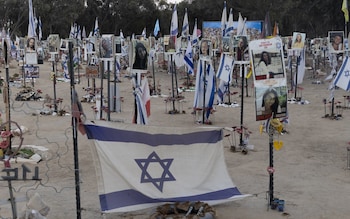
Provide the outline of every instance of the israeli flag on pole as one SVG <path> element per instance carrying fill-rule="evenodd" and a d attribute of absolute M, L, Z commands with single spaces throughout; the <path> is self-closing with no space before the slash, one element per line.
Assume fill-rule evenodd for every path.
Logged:
<path fill-rule="evenodd" d="M 160 31 L 159 19 L 157 19 L 155 25 L 153 34 L 155 35 L 153 36 L 157 36 L 159 31 Z"/>
<path fill-rule="evenodd" d="M 188 74 L 193 74 L 194 72 L 193 54 L 193 52 L 192 47 L 190 41 L 188 41 L 188 45 L 185 53 L 184 60 L 184 61 L 186 65 L 188 70 Z"/>
<path fill-rule="evenodd" d="M 234 27 L 233 16 L 233 12 L 232 8 L 230 8 L 230 12 L 227 25 L 226 32 L 225 31 L 226 36 L 230 36 L 231 33 L 233 33 Z"/>
<path fill-rule="evenodd" d="M 349 57 L 347 56 L 346 55 L 341 66 L 334 80 L 334 85 L 339 87 L 346 91 L 350 91 L 350 68 Z"/>
<path fill-rule="evenodd" d="M 230 82 L 231 80 L 231 75 L 234 64 L 234 59 L 232 56 L 225 54 L 222 53 L 220 59 L 220 61 L 217 74 L 216 77 L 226 82 Z"/>
<path fill-rule="evenodd" d="M 202 201 L 212 205 L 238 200 L 250 196 L 241 193 L 228 174 L 224 156 L 223 137 L 223 130 L 219 128 L 184 128 L 145 126 L 136 126 L 132 124 L 112 123 L 104 121 L 95 121 L 94 123 L 84 124 L 88 139 L 93 140 L 95 145 L 96 167 L 98 178 L 98 189 L 101 211 L 109 213 L 135 211 L 161 205 L 166 203 Z"/>
<path fill-rule="evenodd" d="M 170 35 L 173 36 L 177 36 L 178 34 L 178 19 L 176 5 L 175 3 L 173 10 L 171 24 Z"/>
<path fill-rule="evenodd" d="M 227 35 L 224 33 L 226 33 L 227 17 L 226 1 L 224 1 L 224 6 L 222 14 L 221 23 L 222 36 L 223 36 Z"/>
<path fill-rule="evenodd" d="M 28 37 L 36 37 L 36 30 L 35 32 L 36 28 L 35 19 L 34 17 L 33 10 L 32 0 L 28 0 L 29 6 L 29 18 L 28 33 Z"/>
<path fill-rule="evenodd" d="M 197 44 L 198 42 L 197 27 L 197 19 L 195 19 L 195 22 L 193 31 L 192 40 L 192 44 L 193 46 Z"/>
<path fill-rule="evenodd" d="M 188 18 L 187 7 L 185 10 L 184 20 L 183 21 L 182 32 L 182 36 L 184 37 L 188 37 L 189 35 L 189 25 Z"/>

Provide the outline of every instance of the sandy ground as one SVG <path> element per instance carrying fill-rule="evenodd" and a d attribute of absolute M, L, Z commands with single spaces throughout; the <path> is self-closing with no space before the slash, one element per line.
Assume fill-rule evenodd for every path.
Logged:
<path fill-rule="evenodd" d="M 350 193 L 350 172 L 347 168 L 347 150 L 350 125 L 348 119 L 350 115 L 350 109 L 335 108 L 333 112 L 342 116 L 337 120 L 322 117 L 330 113 L 330 104 L 323 104 L 323 98 L 329 98 L 328 83 L 315 84 L 311 82 L 321 79 L 313 79 L 313 71 L 306 71 L 302 93 L 298 92 L 303 100 L 307 100 L 310 104 L 288 104 L 290 124 L 285 127 L 288 133 L 274 138 L 284 142 L 282 150 L 272 152 L 275 170 L 274 179 L 274 197 L 285 200 L 284 212 L 268 209 L 267 191 L 269 190 L 269 175 L 266 169 L 269 165 L 269 138 L 266 133 L 260 134 L 259 129 L 260 122 L 255 121 L 254 102 L 252 79 L 248 80 L 248 98 L 244 92 L 243 122 L 252 132 L 248 145 L 254 145 L 254 150 L 249 151 L 246 155 L 240 152 L 231 152 L 231 148 L 239 143 L 232 140 L 233 133 L 225 131 L 232 136 L 224 138 L 224 143 L 227 168 L 234 182 L 242 193 L 253 195 L 243 200 L 214 206 L 218 219 L 255 218 L 309 218 L 313 219 L 350 218 L 348 202 Z M 23 199 L 30 197 L 35 193 L 39 193 L 43 200 L 50 208 L 48 219 L 76 218 L 76 196 L 74 170 L 74 154 L 73 139 L 70 116 L 39 115 L 44 105 L 42 101 L 14 101 L 19 88 L 11 85 L 11 120 L 29 129 L 24 135 L 23 145 L 43 146 L 49 149 L 44 155 L 44 160 L 37 164 L 26 164 L 30 168 L 39 167 L 40 183 L 32 180 L 22 181 L 12 181 L 13 192 L 18 202 L 16 206 L 19 215 L 26 203 Z M 92 156 L 92 143 L 79 133 L 78 138 L 78 154 L 80 174 L 80 202 L 82 209 L 81 216 L 86 219 L 105 218 L 132 218 L 139 219 L 148 218 L 152 212 L 146 211 L 104 215 L 100 213 L 97 189 L 97 181 Z M 183 92 L 186 101 L 176 107 L 181 113 L 172 115 L 167 112 L 173 108 L 172 103 L 166 104 L 164 96 L 152 97 L 150 125 L 163 126 L 196 127 L 195 117 L 191 114 L 194 92 Z M 118 86 L 122 99 L 121 112 L 111 112 L 111 120 L 127 123 L 131 122 L 133 111 L 133 97 L 130 80 L 122 76 L 122 81 Z M 214 126 L 221 127 L 240 126 L 241 107 L 231 108 L 215 106 L 216 111 L 211 118 Z M 51 63 L 46 61 L 40 68 L 40 78 L 35 81 L 34 89 L 41 89 L 43 98 L 47 94 L 52 98 L 54 94 L 53 83 L 50 79 Z M 9 190 L 7 181 L 0 181 L 0 218 L 12 218 L 11 207 L 8 201 Z M 58 98 L 63 98 L 63 103 L 58 107 L 70 113 L 70 84 L 66 82 L 58 82 L 56 88 Z M 169 95 L 171 88 L 171 75 L 156 68 L 155 75 L 157 86 L 159 83 L 162 95 Z M 75 85 L 80 98 L 87 93 L 82 89 L 88 87 L 88 79 L 81 77 L 80 83 Z M 83 103 L 83 107 L 88 120 L 94 120 L 93 103 Z M 350 94 L 340 89 L 335 91 L 335 99 L 344 107 L 344 95 Z M 239 92 L 231 97 L 231 101 L 241 102 L 241 87 L 234 87 L 230 90 Z M 179 87 L 186 81 L 180 71 L 178 75 Z M 2 119 L 6 120 L 5 105 L 0 104 Z M 11 164 L 13 168 L 19 167 L 19 178 L 21 178 L 21 162 Z M 10 70 L 10 76 L 19 71 L 15 63 Z M 3 68 L 0 76 L 5 77 L 5 69 Z M 100 88 L 100 80 L 96 80 L 96 86 Z M 290 97 L 294 97 L 294 93 L 289 93 Z M 14 138 L 14 144 L 19 140 Z M 150 85 L 154 80 L 150 78 Z"/>

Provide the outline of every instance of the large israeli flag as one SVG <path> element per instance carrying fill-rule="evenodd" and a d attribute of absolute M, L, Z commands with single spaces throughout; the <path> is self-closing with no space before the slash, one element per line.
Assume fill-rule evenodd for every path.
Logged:
<path fill-rule="evenodd" d="M 84 124 L 88 138 L 94 141 L 98 177 L 100 206 L 103 212 L 122 212 L 133 211 L 158 206 L 165 203 L 202 201 L 212 205 L 244 198 L 249 195 L 242 195 L 229 176 L 225 162 L 223 146 L 223 136 L 222 129 L 214 128 L 183 128 L 142 126 L 130 124 L 112 123 L 104 121 L 96 121 L 92 124 Z"/>
<path fill-rule="evenodd" d="M 337 73 L 337 74 L 334 80 L 334 85 L 339 87 L 346 91 L 350 91 L 350 67 L 349 58 L 350 57 L 346 56 L 345 57 L 341 66 L 341 67 Z"/>

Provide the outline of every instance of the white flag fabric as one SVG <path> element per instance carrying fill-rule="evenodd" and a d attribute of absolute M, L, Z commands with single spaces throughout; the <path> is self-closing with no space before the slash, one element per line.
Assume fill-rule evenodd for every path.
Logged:
<path fill-rule="evenodd" d="M 177 36 L 178 34 L 178 17 L 177 12 L 176 5 L 175 3 L 173 10 L 170 31 L 170 35 L 173 36 Z"/>
<path fill-rule="evenodd" d="M 242 195 L 228 174 L 225 162 L 223 143 L 223 130 L 216 128 L 183 128 L 142 126 L 130 124 L 114 123 L 103 121 L 96 121 L 92 124 L 84 124 L 88 139 L 93 140 L 95 145 L 96 167 L 98 178 L 98 189 L 101 211 L 108 213 L 134 211 L 158 206 L 166 203 L 202 201 L 212 205 L 242 199 L 250 195 Z"/>
<path fill-rule="evenodd" d="M 297 65 L 298 67 L 297 78 L 298 76 L 297 80 L 297 84 L 301 84 L 303 83 L 303 79 L 305 74 L 305 49 L 301 49 L 303 50 L 300 50 L 300 55 L 297 59 L 298 61 Z M 294 74 L 293 80 L 294 86 L 296 83 L 296 74 Z"/>
<path fill-rule="evenodd" d="M 337 73 L 337 74 L 334 80 L 334 85 L 339 87 L 346 91 L 350 91 L 350 68 L 349 57 L 347 56 L 346 55 L 341 66 Z"/>
<path fill-rule="evenodd" d="M 38 22 L 39 35 L 38 38 L 40 42 L 42 38 L 42 25 L 41 18 L 40 16 Z"/>
<path fill-rule="evenodd" d="M 222 36 L 224 37 L 226 35 L 227 21 L 227 12 L 226 5 L 226 1 L 224 1 L 224 6 L 222 14 L 221 23 Z"/>
<path fill-rule="evenodd" d="M 182 36 L 184 37 L 188 37 L 189 35 L 189 27 L 188 16 L 187 9 L 186 7 L 185 12 L 182 28 Z"/>
<path fill-rule="evenodd" d="M 144 27 L 143 31 L 142 29 L 142 34 L 141 35 L 146 39 L 147 38 L 146 31 L 146 27 Z"/>
<path fill-rule="evenodd" d="M 133 118 L 133 122 L 137 124 L 146 125 L 148 124 L 148 118 L 150 114 L 150 94 L 149 90 L 148 79 L 147 78 L 141 79 L 141 73 L 137 73 L 136 78 L 134 76 L 133 80 L 135 101 L 136 103 L 136 118 Z"/>
<path fill-rule="evenodd" d="M 227 26 L 226 31 L 226 33 L 225 31 L 226 36 L 230 36 L 233 32 L 234 28 L 233 15 L 233 11 L 231 7 L 230 10 Z"/>
<path fill-rule="evenodd" d="M 214 69 L 211 63 L 203 60 L 199 59 L 197 68 L 196 81 L 195 88 L 194 105 L 194 109 L 206 109 L 206 119 L 209 119 L 210 113 L 210 109 L 212 109 L 213 104 L 215 97 L 215 76 Z"/>
<path fill-rule="evenodd" d="M 93 32 L 93 36 L 98 37 L 100 33 L 98 22 L 98 18 L 96 16 L 95 22 L 94 31 Z"/>
<path fill-rule="evenodd" d="M 239 15 L 237 27 L 237 35 L 247 35 L 246 30 L 245 24 L 246 20 L 244 19 L 243 18 L 240 12 L 239 11 Z"/>
<path fill-rule="evenodd" d="M 231 56 L 227 54 L 222 53 L 220 59 L 220 61 L 217 74 L 216 77 L 226 82 L 230 82 L 231 80 L 231 75 L 234 64 L 234 58 Z"/>
<path fill-rule="evenodd" d="M 227 92 L 228 94 L 228 90 L 230 83 L 228 82 L 223 81 L 225 80 L 220 80 L 220 81 L 217 92 L 218 103 L 220 104 L 224 103 L 224 97 Z"/>
<path fill-rule="evenodd" d="M 188 41 L 188 45 L 185 53 L 184 60 L 185 64 L 187 67 L 188 74 L 191 74 L 191 76 L 194 72 L 193 54 L 192 47 L 190 41 Z"/>
<path fill-rule="evenodd" d="M 36 28 L 35 19 L 34 17 L 33 10 L 32 0 L 28 0 L 29 8 L 29 16 L 28 33 L 28 37 L 36 37 L 36 30 L 35 32 Z"/>
<path fill-rule="evenodd" d="M 195 22 L 193 32 L 192 39 L 192 43 L 193 47 L 195 44 L 196 46 L 198 42 L 197 27 L 197 19 L 195 19 Z"/>

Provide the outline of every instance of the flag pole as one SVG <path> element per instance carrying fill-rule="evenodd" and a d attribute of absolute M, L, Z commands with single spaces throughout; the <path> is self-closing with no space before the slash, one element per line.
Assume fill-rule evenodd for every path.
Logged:
<path fill-rule="evenodd" d="M 81 214 L 80 193 L 80 188 L 79 167 L 78 150 L 77 133 L 78 121 L 76 117 L 72 117 L 73 140 L 74 152 L 74 161 L 75 179 L 76 199 L 76 207 L 77 219 L 81 219 Z M 77 99 L 76 101 L 77 96 L 75 94 L 75 84 L 74 77 L 73 56 L 73 44 L 70 40 L 69 45 L 69 66 L 71 97 L 71 101 L 72 105 L 78 101 Z"/>

